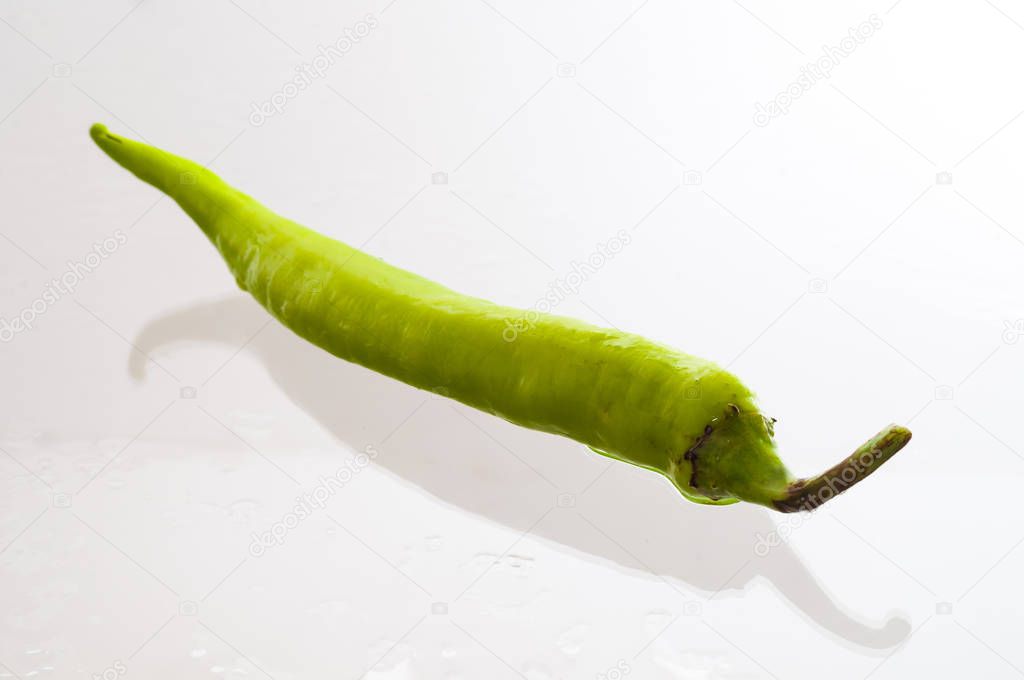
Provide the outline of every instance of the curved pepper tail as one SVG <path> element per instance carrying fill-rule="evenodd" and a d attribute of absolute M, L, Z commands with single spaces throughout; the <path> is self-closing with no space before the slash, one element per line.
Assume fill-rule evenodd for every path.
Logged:
<path fill-rule="evenodd" d="M 207 234 L 213 240 L 215 235 L 210 232 L 215 219 L 220 213 L 231 208 L 232 198 L 241 198 L 241 195 L 202 165 L 151 146 L 111 133 L 102 123 L 95 123 L 90 128 L 90 137 L 111 159 L 143 181 L 151 185 L 175 200 L 182 208 Z"/>
<path fill-rule="evenodd" d="M 198 177 L 205 169 L 192 162 L 147 145 L 112 133 L 101 122 L 90 126 L 90 137 L 109 157 L 142 180 L 176 199 L 181 192 L 181 187 L 196 183 L 192 176 Z"/>
<path fill-rule="evenodd" d="M 889 426 L 863 444 L 849 456 L 820 475 L 795 481 L 788 486 L 783 497 L 775 500 L 773 504 L 775 508 L 783 512 L 795 512 L 815 509 L 824 503 L 847 490 L 871 474 L 892 457 L 910 441 L 912 434 L 907 428 L 893 424 Z"/>

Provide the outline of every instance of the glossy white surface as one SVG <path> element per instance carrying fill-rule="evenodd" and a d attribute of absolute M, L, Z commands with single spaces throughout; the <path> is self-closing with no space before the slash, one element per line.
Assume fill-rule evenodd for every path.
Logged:
<path fill-rule="evenodd" d="M 0 678 L 275 678 L 787 678 L 1017 677 L 1022 671 L 1024 522 L 1017 491 L 1023 480 L 1020 380 L 1024 359 L 1024 210 L 1022 186 L 1024 12 L 1010 3 L 821 3 L 483 2 L 31 2 L 0 3 L 0 205 L 0 318 L 31 320 L 31 329 L 0 331 Z M 562 284 L 557 311 L 642 333 L 728 365 L 758 391 L 792 470 L 817 473 L 892 420 L 912 427 L 915 441 L 879 474 L 812 516 L 783 516 L 755 507 L 708 508 L 687 503 L 657 476 L 598 457 L 570 441 L 526 431 L 333 359 L 291 335 L 236 289 L 215 252 L 177 207 L 118 168 L 94 148 L 86 132 L 93 121 L 201 161 L 283 214 L 465 292 L 528 308 Z M 370 30 L 293 97 L 284 84 L 362 21 Z M 783 116 L 754 114 L 793 82 L 800 93 Z M 629 243 L 592 270 L 579 265 L 618 237 Z M 843 56 L 833 50 L 866 21 L 871 32 Z M 291 514 L 303 493 L 324 501 L 303 520 Z M 803 66 L 831 62 L 830 77 L 800 82 Z M 50 281 L 67 275 L 75 290 L 55 294 Z"/>

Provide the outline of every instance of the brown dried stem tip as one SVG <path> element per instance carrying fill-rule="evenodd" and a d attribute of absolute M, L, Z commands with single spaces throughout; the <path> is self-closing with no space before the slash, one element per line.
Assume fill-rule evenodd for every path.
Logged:
<path fill-rule="evenodd" d="M 795 512 L 815 509 L 825 502 L 844 492 L 871 474 L 906 445 L 911 440 L 911 432 L 902 426 L 890 425 L 866 442 L 845 459 L 818 476 L 796 480 L 787 487 L 784 497 L 774 501 L 775 508 L 783 512 Z"/>

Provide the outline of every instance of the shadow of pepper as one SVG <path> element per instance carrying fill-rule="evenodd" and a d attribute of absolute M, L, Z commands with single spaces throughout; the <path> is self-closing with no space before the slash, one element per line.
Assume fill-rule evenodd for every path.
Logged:
<path fill-rule="evenodd" d="M 872 625 L 836 604 L 788 544 L 783 542 L 767 550 L 756 550 L 757 543 L 778 530 L 769 511 L 746 503 L 717 508 L 686 502 L 667 482 L 646 471 L 624 466 L 601 477 L 573 500 L 582 516 L 606 537 L 597 536 L 582 523 L 540 522 L 530 534 L 630 570 L 650 571 L 717 597 L 736 595 L 757 578 L 767 581 L 808 619 L 839 641 L 862 652 L 873 653 L 896 646 L 910 634 L 909 620 L 893 614 L 881 625 Z M 452 441 L 437 418 L 413 418 L 383 446 L 374 463 L 448 504 L 522 532 L 529 531 L 538 514 L 520 502 L 540 478 L 528 465 L 504 454 L 485 461 L 490 473 L 481 475 L 481 441 L 465 436 Z M 262 337 L 244 350 L 255 353 L 288 397 L 341 440 L 360 450 L 371 432 L 386 432 L 397 426 L 395 411 L 383 404 L 424 402 L 409 395 L 423 394 L 401 383 L 335 358 L 287 332 Z M 248 297 L 234 296 L 223 300 L 203 303 L 149 322 L 134 341 L 147 355 L 170 344 L 185 342 L 221 342 L 237 345 L 236 321 L 251 327 L 267 314 Z M 584 456 L 589 460 L 590 478 L 579 485 L 584 488 L 603 468 L 605 461 L 569 440 L 510 427 L 510 438 L 520 438 L 531 447 L 531 458 L 562 467 L 570 479 Z M 136 379 L 145 375 L 146 358 L 133 351 L 130 369 Z M 629 551 L 613 536 L 630 537 Z M 538 447 L 549 450 L 545 455 L 535 455 Z M 551 487 L 552 503 L 558 491 Z"/>

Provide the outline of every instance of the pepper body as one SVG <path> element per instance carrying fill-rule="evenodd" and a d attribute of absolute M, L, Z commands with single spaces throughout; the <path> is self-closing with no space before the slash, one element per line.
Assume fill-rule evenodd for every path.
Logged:
<path fill-rule="evenodd" d="M 455 292 L 277 215 L 191 161 L 108 132 L 102 125 L 94 125 L 90 133 L 98 145 L 119 164 L 174 199 L 196 222 L 219 251 L 238 284 L 289 329 L 332 354 L 419 388 L 437 393 L 526 427 L 572 438 L 608 456 L 661 473 L 692 501 L 723 504 L 742 499 L 771 506 L 793 480 L 776 455 L 770 422 L 759 414 L 750 391 L 733 375 L 714 364 L 629 333 L 601 328 L 566 317 L 530 314 Z"/>

